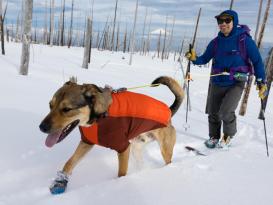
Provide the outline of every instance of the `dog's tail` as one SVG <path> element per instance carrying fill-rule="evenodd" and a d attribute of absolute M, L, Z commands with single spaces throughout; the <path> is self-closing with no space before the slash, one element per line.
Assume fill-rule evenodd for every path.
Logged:
<path fill-rule="evenodd" d="M 183 100 L 184 96 L 184 92 L 180 85 L 179 85 L 177 81 L 170 77 L 166 76 L 163 76 L 159 77 L 152 82 L 152 84 L 162 84 L 167 86 L 172 92 L 175 96 L 175 99 L 173 103 L 170 107 L 171 113 L 172 111 L 172 116 L 176 113 L 180 106 Z"/>

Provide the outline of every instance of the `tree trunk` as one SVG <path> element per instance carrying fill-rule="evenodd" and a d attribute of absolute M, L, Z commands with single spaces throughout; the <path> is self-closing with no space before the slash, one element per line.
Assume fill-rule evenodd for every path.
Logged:
<path fill-rule="evenodd" d="M 33 0 L 25 0 L 25 4 L 24 21 L 23 35 L 22 44 L 22 52 L 21 59 L 20 74 L 22 75 L 26 75 L 28 74 L 29 60 L 29 55 L 31 36 L 31 32 L 32 18 L 33 4 Z"/>
<path fill-rule="evenodd" d="M 70 48 L 72 42 L 73 28 L 73 16 L 74 4 L 74 0 L 72 0 L 72 5 L 71 14 L 70 27 L 68 39 L 68 48 Z"/>
<path fill-rule="evenodd" d="M 173 36 L 173 32 L 175 24 L 175 17 L 173 17 L 173 21 L 171 33 L 168 44 L 167 50 L 167 54 L 166 58 L 168 59 L 169 57 L 170 51 L 172 47 Z"/>
<path fill-rule="evenodd" d="M 127 52 L 126 51 L 127 39 L 127 27 L 126 25 L 126 30 L 124 35 L 123 48 L 123 53 Z"/>
<path fill-rule="evenodd" d="M 135 34 L 136 22 L 137 18 L 138 6 L 138 0 L 136 1 L 136 5 L 134 19 L 134 23 L 132 35 L 130 41 L 131 39 L 130 48 L 130 56 L 129 65 L 132 65 L 132 57 L 134 52 L 135 42 Z"/>
<path fill-rule="evenodd" d="M 114 39 L 115 31 L 116 17 L 117 10 L 118 0 L 116 0 L 115 11 L 114 17 L 113 28 L 111 42 L 111 51 L 113 51 L 114 47 Z"/>
<path fill-rule="evenodd" d="M 49 39 L 50 46 L 53 46 L 54 32 L 54 26 L 55 28 L 54 23 L 54 14 L 55 0 L 51 0 L 50 13 L 50 30 L 49 37 L 50 41 Z"/>
<path fill-rule="evenodd" d="M 92 26 L 92 22 L 90 18 L 88 17 L 87 21 L 87 25 L 86 34 L 85 41 L 84 56 L 83 61 L 82 68 L 84 68 L 88 69 L 88 62 L 89 58 L 90 44 L 91 38 Z"/>
<path fill-rule="evenodd" d="M 164 38 L 162 52 L 161 57 L 162 61 L 163 61 L 165 53 L 166 42 L 167 34 L 167 28 L 168 20 L 168 16 L 166 16 L 165 29 L 164 34 Z"/>
<path fill-rule="evenodd" d="M 4 20 L 2 8 L 2 0 L 0 0 L 0 31 L 1 45 L 2 55 L 5 55 L 4 38 Z"/>
<path fill-rule="evenodd" d="M 17 17 L 16 25 L 15 38 L 15 42 L 19 42 L 19 15 L 21 14 L 18 14 Z"/>
<path fill-rule="evenodd" d="M 231 0 L 230 5 L 230 11 L 233 7 L 234 0 Z"/>
<path fill-rule="evenodd" d="M 245 87 L 243 95 L 239 112 L 239 115 L 244 116 L 246 112 L 248 100 L 252 84 L 253 79 L 253 75 L 250 75 L 247 86 Z M 268 0 L 267 3 L 267 5 L 265 11 L 264 17 L 261 28 L 259 35 L 259 37 L 256 43 L 258 48 L 260 48 L 264 32 L 266 24 L 268 18 L 269 12 L 271 1 L 272 0 Z"/>
<path fill-rule="evenodd" d="M 145 56 L 147 52 L 148 54 L 150 50 L 150 38 L 151 26 L 152 16 L 151 14 L 150 18 L 148 32 L 148 36 L 147 41 L 145 47 Z"/>
<path fill-rule="evenodd" d="M 119 49 L 119 36 L 120 28 L 120 24 L 118 23 L 117 33 L 116 40 L 116 44 L 115 51 L 118 51 Z"/>
<path fill-rule="evenodd" d="M 262 8 L 263 0 L 260 0 L 258 13 L 256 27 L 254 39 L 256 43 L 257 41 L 257 37 L 259 30 L 260 20 Z"/>
<path fill-rule="evenodd" d="M 90 63 L 91 59 L 92 44 L 93 40 L 92 42 L 93 38 L 93 19 L 91 19 L 91 35 L 90 40 L 89 44 L 90 42 L 89 53 L 88 63 Z"/>
<path fill-rule="evenodd" d="M 47 0 L 45 0 L 45 10 L 44 25 L 44 34 L 43 38 L 44 36 L 43 40 L 44 44 L 47 44 L 48 38 L 48 14 L 47 12 L 48 8 L 47 4 Z"/>
<path fill-rule="evenodd" d="M 65 15 L 65 0 L 63 0 L 62 14 L 61 19 L 61 26 L 60 30 L 61 28 L 60 35 L 60 45 L 63 46 L 64 46 L 64 40 L 65 42 L 64 37 L 64 25 L 65 21 L 64 23 Z"/>
<path fill-rule="evenodd" d="M 10 36 L 8 27 L 6 25 L 6 39 L 8 43 L 10 41 L 9 36 Z"/>
<path fill-rule="evenodd" d="M 160 53 L 161 39 L 161 29 L 160 32 L 158 40 L 157 47 L 158 59 L 160 57 Z"/>
<path fill-rule="evenodd" d="M 142 35 L 141 45 L 140 45 L 143 56 L 144 55 L 144 51 L 145 47 L 144 42 L 144 38 L 146 26 L 147 12 L 147 6 L 146 8 L 145 15 L 143 28 Z"/>
<path fill-rule="evenodd" d="M 259 37 L 257 41 L 257 47 L 260 48 L 264 33 L 265 28 L 269 14 L 270 4 L 271 4 L 271 0 L 268 0 L 267 3 L 267 5 L 265 11 L 264 18 L 262 23 L 260 32 Z"/>

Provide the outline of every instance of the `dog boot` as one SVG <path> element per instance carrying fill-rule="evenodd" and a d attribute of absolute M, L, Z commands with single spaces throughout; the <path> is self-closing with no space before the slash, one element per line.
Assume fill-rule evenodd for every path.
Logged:
<path fill-rule="evenodd" d="M 210 137 L 209 139 L 204 142 L 204 143 L 206 146 L 207 147 L 211 149 L 215 148 L 217 145 L 219 141 L 219 139 L 214 137 Z"/>
<path fill-rule="evenodd" d="M 55 180 L 53 182 L 49 189 L 50 189 L 50 191 L 53 195 L 60 194 L 64 193 L 66 189 L 68 181 L 68 179 L 69 179 L 67 174 L 61 171 L 59 171 L 58 173 L 57 171 L 57 176 Z"/>

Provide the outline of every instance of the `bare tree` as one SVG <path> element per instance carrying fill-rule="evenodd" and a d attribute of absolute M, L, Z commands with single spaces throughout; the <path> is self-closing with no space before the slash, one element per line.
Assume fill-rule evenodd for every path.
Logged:
<path fill-rule="evenodd" d="M 2 5 L 3 1 L 1 0 L 0 1 L 0 32 L 1 36 L 0 34 L 1 39 L 1 43 L 2 55 L 5 55 L 4 40 L 4 21 L 3 14 Z"/>
<path fill-rule="evenodd" d="M 126 28 L 124 36 L 123 45 L 123 53 L 127 52 L 126 51 L 127 39 L 127 26 L 126 24 Z"/>
<path fill-rule="evenodd" d="M 259 35 L 259 37 L 257 41 L 257 47 L 260 48 L 262 41 L 264 33 L 264 32 L 266 25 L 269 14 L 270 7 L 271 1 L 272 0 L 268 0 L 267 3 L 264 16 L 262 23 L 261 28 Z"/>
<path fill-rule="evenodd" d="M 134 22 L 132 34 L 130 41 L 131 39 L 130 46 L 130 56 L 129 65 L 132 65 L 132 57 L 134 52 L 135 42 L 135 34 L 136 22 L 137 18 L 138 6 L 138 0 L 136 2 L 135 14 L 134 17 Z"/>
<path fill-rule="evenodd" d="M 160 57 L 160 53 L 161 39 L 161 28 L 160 31 L 157 44 L 157 48 L 158 58 Z"/>
<path fill-rule="evenodd" d="M 88 17 L 87 20 L 87 25 L 86 34 L 85 41 L 84 56 L 83 61 L 82 68 L 84 68 L 88 69 L 88 64 L 90 53 L 89 55 L 90 48 L 91 34 L 92 30 L 91 26 L 92 28 L 92 22 L 90 17 Z"/>
<path fill-rule="evenodd" d="M 252 84 L 253 79 L 253 75 L 252 74 L 249 78 L 247 86 L 245 87 L 241 103 L 239 113 L 242 116 L 244 116 L 246 112 L 248 100 Z M 262 41 L 266 24 L 268 18 L 271 1 L 272 0 L 268 0 L 267 3 L 267 5 L 265 11 L 263 20 L 259 34 L 259 35 L 258 39 L 256 43 L 258 48 L 260 48 Z M 259 23 L 258 21 L 257 23 Z"/>
<path fill-rule="evenodd" d="M 15 38 L 15 42 L 19 42 L 20 37 L 19 30 L 19 15 L 21 14 L 18 14 L 17 17 L 16 25 Z"/>
<path fill-rule="evenodd" d="M 7 11 L 8 1 L 6 4 L 4 12 L 3 11 L 2 6 L 2 2 L 4 1 L 0 0 L 0 32 L 1 44 L 2 54 L 5 55 L 4 39 L 4 24 L 6 12 Z"/>
<path fill-rule="evenodd" d="M 100 31 L 98 30 L 97 32 L 96 45 L 95 47 L 98 49 L 100 36 Z"/>
<path fill-rule="evenodd" d="M 256 27 L 254 39 L 256 43 L 257 41 L 257 36 L 259 31 L 260 21 L 261 14 L 262 8 L 263 0 L 260 0 L 258 13 Z"/>
<path fill-rule="evenodd" d="M 150 48 L 150 37 L 151 33 L 150 35 L 151 31 L 151 27 L 152 15 L 151 13 L 149 24 L 148 33 L 147 41 L 145 45 L 145 56 L 148 51 L 149 54 Z"/>
<path fill-rule="evenodd" d="M 68 40 L 68 48 L 70 48 L 72 42 L 73 28 L 73 18 L 74 4 L 74 0 L 72 0 L 71 13 L 70 27 L 69 31 Z"/>
<path fill-rule="evenodd" d="M 116 0 L 115 9 L 114 19 L 113 24 L 112 36 L 111 41 L 111 52 L 114 48 L 114 40 L 115 30 L 116 20 L 116 16 L 117 10 L 118 0 Z"/>
<path fill-rule="evenodd" d="M 65 0 L 63 0 L 62 11 L 61 15 L 61 19 L 59 20 L 61 20 L 60 25 L 60 45 L 63 46 L 64 46 L 64 40 L 65 42 L 64 37 L 64 27 L 65 21 L 64 23 L 65 15 L 65 2 L 66 4 Z"/>
<path fill-rule="evenodd" d="M 94 4 L 94 0 L 92 2 L 91 17 L 91 36 L 89 44 L 90 42 L 89 53 L 88 63 L 90 63 L 91 59 L 92 46 L 93 42 L 93 12 Z"/>
<path fill-rule="evenodd" d="M 37 43 L 37 16 L 35 16 L 35 23 L 34 36 L 34 40 L 33 38 L 34 43 Z"/>
<path fill-rule="evenodd" d="M 184 38 L 186 37 L 183 37 L 183 38 L 179 52 L 179 57 L 181 57 L 183 51 L 184 43 Z"/>
<path fill-rule="evenodd" d="M 98 46 L 98 50 L 100 47 L 102 43 L 102 48 L 103 50 L 103 45 L 105 37 L 105 34 L 107 29 L 109 16 L 108 16 L 103 30 Z"/>
<path fill-rule="evenodd" d="M 119 37 L 120 27 L 120 23 L 118 23 L 117 33 L 116 38 L 116 44 L 115 51 L 118 51 L 119 47 Z"/>
<path fill-rule="evenodd" d="M 44 33 L 43 40 L 44 44 L 47 44 L 48 38 L 48 12 L 47 14 L 48 9 L 47 0 L 45 0 L 45 10 L 44 25 Z"/>
<path fill-rule="evenodd" d="M 143 53 L 144 56 L 144 52 L 145 44 L 144 46 L 145 42 L 144 44 L 144 38 L 146 26 L 147 12 L 147 6 L 146 8 L 145 15 L 143 28 L 142 35 L 141 45 L 140 45 L 142 49 L 141 49 Z"/>
<path fill-rule="evenodd" d="M 49 40 L 50 46 L 53 46 L 54 32 L 54 14 L 55 0 L 51 0 L 50 9 L 50 25 Z"/>
<path fill-rule="evenodd" d="M 233 7 L 234 0 L 231 0 L 230 5 L 230 9 L 234 8 Z"/>
<path fill-rule="evenodd" d="M 22 53 L 21 57 L 20 74 L 22 75 L 26 75 L 28 74 L 29 60 L 29 54 L 31 38 L 31 32 L 32 18 L 33 4 L 33 0 L 25 0 L 25 4 L 24 21 L 23 33 L 22 46 Z"/>
<path fill-rule="evenodd" d="M 161 57 L 162 61 L 163 61 L 165 53 L 166 45 L 167 31 L 168 17 L 169 16 L 166 16 L 165 29 L 164 34 L 164 38 L 162 52 Z"/>
<path fill-rule="evenodd" d="M 169 54 L 172 46 L 173 36 L 173 32 L 175 24 L 175 17 L 173 17 L 173 22 L 170 36 L 167 49 L 167 54 L 166 58 L 168 59 L 169 58 Z"/>
<path fill-rule="evenodd" d="M 7 42 L 11 41 L 9 39 L 9 34 L 10 36 L 9 31 L 9 29 L 6 24 L 6 38 Z"/>

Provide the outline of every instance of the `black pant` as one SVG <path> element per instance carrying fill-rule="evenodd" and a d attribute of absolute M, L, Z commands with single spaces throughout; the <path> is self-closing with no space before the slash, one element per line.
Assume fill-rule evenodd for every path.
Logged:
<path fill-rule="evenodd" d="M 231 136 L 231 137 L 235 135 L 237 131 L 236 124 L 236 118 L 235 111 L 237 107 L 241 97 L 244 87 L 245 82 L 239 82 L 233 86 L 229 87 L 223 87 L 212 84 L 210 89 L 208 107 L 209 137 L 220 138 L 221 134 L 221 125 L 223 121 L 223 133 L 227 136 Z"/>

